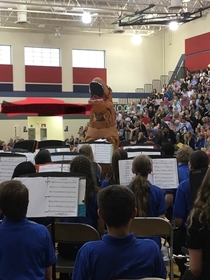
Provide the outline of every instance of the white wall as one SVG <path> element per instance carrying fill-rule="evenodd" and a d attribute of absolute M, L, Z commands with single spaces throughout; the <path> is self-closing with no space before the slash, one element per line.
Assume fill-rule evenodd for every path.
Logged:
<path fill-rule="evenodd" d="M 160 34 L 150 37 L 143 37 L 142 45 L 136 46 L 131 43 L 131 37 L 119 34 L 111 36 L 85 35 L 63 35 L 58 39 L 54 37 L 54 34 L 44 34 L 28 33 L 24 32 L 20 33 L 14 32 L 1 32 L 0 44 L 8 44 L 12 45 L 14 74 L 14 90 L 25 90 L 24 52 L 24 46 L 57 47 L 61 49 L 63 91 L 72 91 L 73 88 L 72 83 L 72 49 L 91 49 L 106 50 L 106 58 L 107 78 L 109 86 L 116 92 L 134 92 L 136 87 L 142 87 L 146 83 L 151 83 L 152 78 L 158 78 L 162 73 L 162 42 Z"/>

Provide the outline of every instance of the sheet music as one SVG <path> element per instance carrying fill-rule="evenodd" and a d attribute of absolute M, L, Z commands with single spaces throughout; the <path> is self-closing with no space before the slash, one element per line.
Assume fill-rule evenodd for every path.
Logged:
<path fill-rule="evenodd" d="M 39 172 L 61 172 L 62 170 L 62 164 L 43 164 L 45 165 L 40 165 L 39 168 Z"/>
<path fill-rule="evenodd" d="M 127 152 L 128 155 L 128 159 L 129 158 L 135 157 L 141 154 L 152 155 L 161 155 L 161 152 L 159 151 L 152 151 L 152 149 L 150 153 L 150 151 L 137 151 L 133 152 L 131 151 Z"/>
<path fill-rule="evenodd" d="M 100 163 L 111 163 L 111 161 L 113 150 L 113 144 L 93 143 L 89 145 L 91 146 L 94 156 L 95 162 Z M 78 151 L 80 148 L 83 145 L 82 143 L 78 145 Z"/>
<path fill-rule="evenodd" d="M 20 154 L 26 156 L 27 160 L 28 161 L 32 162 L 34 165 L 35 161 L 35 158 L 33 153 L 27 153 L 15 152 L 15 154 Z"/>
<path fill-rule="evenodd" d="M 27 217 L 35 218 L 36 217 L 46 217 L 47 215 L 46 203 L 47 185 L 47 177 L 26 178 L 25 178 L 19 177 L 18 178 L 14 178 L 14 180 L 18 180 L 22 182 L 28 188 L 29 192 L 29 202 L 27 214 Z"/>
<path fill-rule="evenodd" d="M 47 215 L 49 216 L 58 217 L 65 216 L 65 217 L 69 216 L 74 217 L 72 216 L 77 216 L 78 212 L 78 204 L 79 182 L 79 178 L 75 177 L 49 177 L 48 180 L 47 204 L 48 208 Z"/>
<path fill-rule="evenodd" d="M 51 158 L 52 162 L 59 161 L 63 161 L 64 157 L 64 155 L 51 155 Z"/>
<path fill-rule="evenodd" d="M 99 163 L 110 163 L 111 161 L 112 154 L 113 148 L 112 144 L 108 145 L 110 144 L 94 144 L 95 146 L 95 152 L 94 157 L 96 162 Z"/>
<path fill-rule="evenodd" d="M 120 184 L 122 185 L 126 185 L 130 184 L 131 181 L 134 176 L 135 176 L 132 171 L 132 164 L 133 160 L 131 159 L 129 160 L 119 160 L 118 165 L 119 163 L 119 174 Z"/>
<path fill-rule="evenodd" d="M 153 170 L 152 172 L 154 183 L 157 187 L 158 186 L 163 189 L 173 189 L 177 188 L 179 183 L 178 180 L 177 161 L 177 159 L 175 158 L 160 158 L 156 159 L 152 159 L 153 165 Z"/>
<path fill-rule="evenodd" d="M 85 217 L 86 215 L 86 207 L 84 199 L 85 199 L 86 183 L 86 179 L 80 179 L 79 184 L 79 189 L 78 206 L 78 216 L 82 216 Z"/>
<path fill-rule="evenodd" d="M 1 157 L 0 155 L 0 183 L 4 181 L 11 180 L 11 178 L 13 174 L 15 168 L 18 164 L 27 160 L 26 157 L 27 156 L 15 157 Z"/>
<path fill-rule="evenodd" d="M 124 146 L 123 149 L 154 149 L 154 145 L 150 146 Z"/>
<path fill-rule="evenodd" d="M 74 159 L 77 155 L 64 155 L 64 156 L 63 160 L 68 161 L 70 161 Z M 79 155 L 79 154 L 78 153 L 78 155 Z"/>
<path fill-rule="evenodd" d="M 174 189 L 178 187 L 178 179 L 177 162 L 176 158 L 159 158 L 155 159 L 152 159 L 153 170 L 151 174 L 148 175 L 148 180 L 153 184 L 161 188 L 162 189 Z M 134 176 L 135 176 L 132 172 L 132 165 L 133 159 L 130 159 L 126 160 L 120 160 L 118 164 L 119 164 L 119 170 L 120 184 L 124 185 L 128 185 L 131 181 Z"/>
<path fill-rule="evenodd" d="M 62 172 L 70 172 L 70 164 L 67 164 L 63 163 L 62 166 Z"/>

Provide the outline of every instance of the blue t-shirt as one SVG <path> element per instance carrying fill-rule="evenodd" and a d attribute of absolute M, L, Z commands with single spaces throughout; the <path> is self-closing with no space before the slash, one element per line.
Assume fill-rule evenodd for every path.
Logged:
<path fill-rule="evenodd" d="M 187 179 L 179 184 L 176 194 L 176 197 L 174 205 L 173 216 L 177 218 L 181 218 L 183 221 L 183 225 L 186 223 L 188 216 L 190 212 L 191 207 L 190 202 L 190 184 L 189 179 Z"/>
<path fill-rule="evenodd" d="M 2 224 L 0 226 L 0 279 L 15 280 L 41 280 L 45 279 L 45 268 L 52 266 L 56 261 L 56 257 L 54 249 L 49 232 L 45 226 L 28 221 L 26 217 L 17 222 L 14 222 L 4 217 Z"/>
<path fill-rule="evenodd" d="M 165 202 L 163 191 L 158 187 L 154 185 L 152 185 L 148 180 L 149 186 L 150 184 L 150 189 L 148 197 L 148 206 L 147 217 L 157 217 L 161 215 L 165 215 L 166 211 L 166 207 Z"/>
<path fill-rule="evenodd" d="M 101 186 L 102 188 L 102 189 L 112 185 L 115 184 L 112 180 L 108 181 L 107 179 L 104 179 Z"/>
<path fill-rule="evenodd" d="M 102 280 L 131 278 L 133 279 L 149 277 L 157 277 L 166 278 L 166 268 L 160 250 L 155 242 L 151 240 L 145 239 L 144 240 L 138 239 L 132 234 L 124 237 L 117 238 L 107 234 L 103 236 L 102 241 L 89 242 L 83 245 L 83 247 L 78 251 L 73 273 L 73 280 L 93 280 L 98 279 Z"/>
<path fill-rule="evenodd" d="M 189 163 L 182 163 L 184 164 L 179 164 L 178 167 L 178 173 L 179 183 L 181 183 L 183 181 L 188 179 L 189 178 L 189 174 L 190 170 L 188 164 Z"/>

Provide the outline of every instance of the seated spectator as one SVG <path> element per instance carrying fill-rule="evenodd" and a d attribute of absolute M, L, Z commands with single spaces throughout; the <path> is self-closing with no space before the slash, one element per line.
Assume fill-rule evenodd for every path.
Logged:
<path fill-rule="evenodd" d="M 209 151 L 210 149 L 210 129 L 208 129 L 206 133 L 206 135 L 204 147 L 206 151 Z"/>
<path fill-rule="evenodd" d="M 195 145 L 195 149 L 200 149 L 204 148 L 205 143 L 205 139 L 204 134 L 200 132 L 198 135 L 197 141 L 196 141 Z"/>
<path fill-rule="evenodd" d="M 195 143 L 192 133 L 189 131 L 187 131 L 184 137 L 185 139 L 184 140 L 185 144 L 189 146 L 194 150 L 195 148 Z"/>
<path fill-rule="evenodd" d="M 8 149 L 7 145 L 5 141 L 0 141 L 0 150 L 7 151 Z"/>
<path fill-rule="evenodd" d="M 35 159 L 35 163 L 38 164 L 42 164 L 51 163 L 51 156 L 49 151 L 45 149 L 42 149 L 36 154 Z"/>
<path fill-rule="evenodd" d="M 91 242 L 86 243 L 78 252 L 73 273 L 73 280 L 84 279 L 98 279 L 102 280 L 113 279 L 134 279 L 148 277 L 157 277 L 166 278 L 166 271 L 162 256 L 158 247 L 154 241 L 146 239 L 144 240 L 135 238 L 133 234 L 130 234 L 130 225 L 132 220 L 136 216 L 135 199 L 134 195 L 128 188 L 118 185 L 114 185 L 100 191 L 98 195 L 99 214 L 100 218 L 104 220 L 107 225 L 108 234 L 104 235 L 103 236 L 101 241 Z"/>
<path fill-rule="evenodd" d="M 127 159 L 128 157 L 127 151 L 119 148 L 113 152 L 110 168 L 107 175 L 106 179 L 103 180 L 102 184 L 102 188 L 104 188 L 110 185 L 117 184 L 119 184 L 119 168 L 118 164 L 119 160 Z"/>
<path fill-rule="evenodd" d="M 149 133 L 149 137 L 146 139 L 146 143 L 149 143 L 154 144 L 155 142 L 155 137 L 152 131 Z"/>
<path fill-rule="evenodd" d="M 14 143 L 13 138 L 10 138 L 10 140 L 8 144 L 7 145 L 9 150 L 13 149 Z"/>
<path fill-rule="evenodd" d="M 124 137 L 126 141 L 129 140 L 131 140 L 131 137 L 133 133 L 133 129 L 135 128 L 132 122 L 131 121 L 130 117 L 129 117 L 125 119 L 126 123 L 126 125 L 124 129 L 125 137 Z"/>
<path fill-rule="evenodd" d="M 0 238 L 1 236 L 0 251 L 1 258 L 0 267 L 0 279 L 27 279 L 34 280 L 41 279 L 52 280 L 52 266 L 56 260 L 56 256 L 49 232 L 45 226 L 29 221 L 26 216 L 29 200 L 28 188 L 19 181 L 14 181 L 7 181 L 0 184 L 0 207 L 5 217 L 0 227 Z"/>
<path fill-rule="evenodd" d="M 146 138 L 143 133 L 144 132 L 139 132 L 137 142 L 136 143 L 140 144 L 141 143 L 145 143 L 147 139 Z"/>

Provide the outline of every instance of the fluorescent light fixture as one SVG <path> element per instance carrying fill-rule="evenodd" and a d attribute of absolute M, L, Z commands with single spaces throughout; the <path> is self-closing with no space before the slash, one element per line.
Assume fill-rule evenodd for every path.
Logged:
<path fill-rule="evenodd" d="M 91 16 L 88 12 L 84 12 L 82 16 L 82 22 L 86 24 L 92 23 L 91 22 L 92 19 Z"/>
<path fill-rule="evenodd" d="M 141 38 L 140 34 L 135 33 L 134 35 L 133 33 L 132 39 L 132 43 L 135 45 L 140 45 L 142 41 L 142 36 Z"/>
<path fill-rule="evenodd" d="M 176 31 L 177 30 L 179 25 L 178 22 L 174 21 L 171 21 L 169 24 L 169 29 L 173 31 Z"/>

